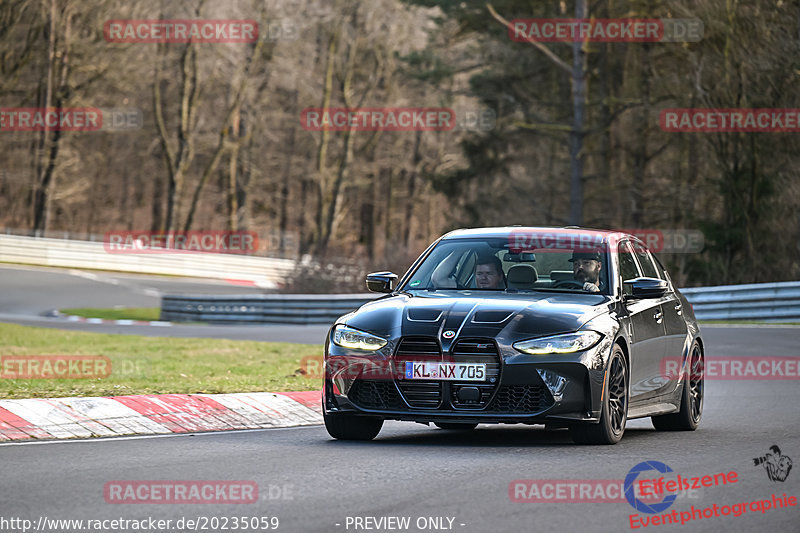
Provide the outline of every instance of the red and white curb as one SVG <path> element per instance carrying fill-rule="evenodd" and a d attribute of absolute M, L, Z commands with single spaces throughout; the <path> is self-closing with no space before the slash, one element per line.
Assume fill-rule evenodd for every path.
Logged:
<path fill-rule="evenodd" d="M 167 321 L 142 321 L 126 319 L 120 319 L 116 320 L 96 318 L 90 318 L 73 315 L 59 315 L 62 317 L 71 322 L 77 322 L 93 324 L 101 324 L 124 325 L 128 326 L 132 325 L 143 326 L 172 326 L 171 322 Z"/>
<path fill-rule="evenodd" d="M 177 394 L 6 400 L 0 400 L 0 441 L 48 439 L 69 439 L 131 435 L 150 435 L 286 427 L 321 424 L 321 391 L 278 393 L 261 392 L 224 394 Z"/>

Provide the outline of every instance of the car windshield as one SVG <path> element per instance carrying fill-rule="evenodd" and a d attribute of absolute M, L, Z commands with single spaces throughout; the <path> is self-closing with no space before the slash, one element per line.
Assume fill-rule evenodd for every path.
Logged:
<path fill-rule="evenodd" d="M 608 294 L 608 256 L 605 243 L 596 236 L 541 234 L 520 239 L 498 238 L 456 238 L 441 240 L 400 289 L 409 291 L 420 290 L 476 290 L 517 292 L 538 291 L 549 291 Z"/>

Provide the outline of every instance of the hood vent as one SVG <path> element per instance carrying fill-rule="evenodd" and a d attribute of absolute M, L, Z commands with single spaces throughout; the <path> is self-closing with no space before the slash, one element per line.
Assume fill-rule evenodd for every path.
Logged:
<path fill-rule="evenodd" d="M 477 310 L 472 318 L 472 323 L 495 324 L 502 323 L 512 316 L 515 312 L 506 310 Z"/>
<path fill-rule="evenodd" d="M 407 316 L 408 320 L 416 322 L 429 322 L 434 323 L 439 321 L 443 314 L 443 310 L 432 308 L 412 308 L 407 310 Z"/>

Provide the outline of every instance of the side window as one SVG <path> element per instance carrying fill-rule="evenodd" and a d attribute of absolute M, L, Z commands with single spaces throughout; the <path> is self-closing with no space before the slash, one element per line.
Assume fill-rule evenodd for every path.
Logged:
<path fill-rule="evenodd" d="M 659 259 L 655 254 L 652 253 L 650 254 L 654 261 L 660 278 L 667 281 L 671 282 L 671 280 L 663 265 Z"/>
<path fill-rule="evenodd" d="M 620 272 L 623 281 L 624 281 L 641 277 L 638 269 L 631 249 L 627 242 L 619 243 L 618 249 Z"/>
<path fill-rule="evenodd" d="M 634 249 L 642 269 L 644 276 L 654 278 L 661 279 L 657 269 L 652 259 L 646 249 L 641 246 L 634 244 Z"/>

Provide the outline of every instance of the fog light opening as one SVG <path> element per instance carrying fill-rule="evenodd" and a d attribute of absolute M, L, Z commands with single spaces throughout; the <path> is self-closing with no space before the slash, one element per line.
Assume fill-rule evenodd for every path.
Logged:
<path fill-rule="evenodd" d="M 560 402 L 563 397 L 563 392 L 566 387 L 567 379 L 554 371 L 549 370 L 537 369 L 537 371 L 556 402 Z"/>

